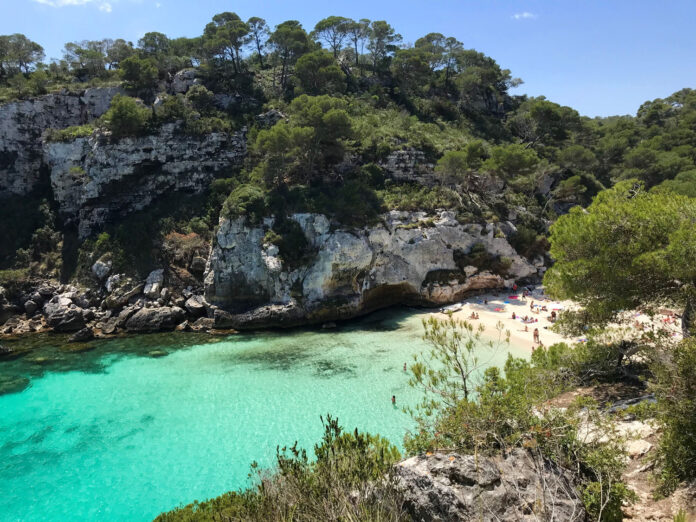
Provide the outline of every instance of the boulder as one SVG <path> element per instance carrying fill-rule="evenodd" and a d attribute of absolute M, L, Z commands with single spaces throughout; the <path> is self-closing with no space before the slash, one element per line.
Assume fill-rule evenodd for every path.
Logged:
<path fill-rule="evenodd" d="M 398 486 L 404 494 L 406 509 L 414 519 L 425 521 L 447 521 L 451 520 L 492 522 L 501 520 L 510 521 L 552 520 L 565 521 L 585 521 L 586 513 L 572 475 L 549 461 L 541 461 L 523 449 L 516 449 L 504 457 L 486 457 L 451 453 L 412 457 L 396 465 L 395 469 Z"/>
<path fill-rule="evenodd" d="M 208 331 L 214 328 L 214 319 L 205 317 L 199 317 L 189 328 L 194 331 L 199 331 L 203 332 Z"/>
<path fill-rule="evenodd" d="M 206 265 L 206 260 L 202 257 L 198 256 L 194 256 L 191 262 L 190 266 L 190 270 L 192 273 L 201 274 L 205 271 Z"/>
<path fill-rule="evenodd" d="M 198 317 L 202 316 L 206 314 L 206 306 L 207 304 L 202 296 L 196 296 L 194 295 L 187 299 L 185 303 L 185 307 L 187 311 L 193 315 Z"/>
<path fill-rule="evenodd" d="M 100 281 L 104 280 L 110 272 L 112 267 L 112 262 L 109 258 L 102 257 L 93 264 L 91 268 L 92 274 Z"/>
<path fill-rule="evenodd" d="M 92 329 L 88 327 L 85 327 L 74 334 L 69 338 L 68 342 L 86 342 L 94 339 L 94 333 Z"/>
<path fill-rule="evenodd" d="M 272 109 L 268 111 L 258 115 L 255 118 L 258 127 L 265 128 L 269 128 L 276 124 L 277 122 L 286 118 L 285 114 L 276 109 Z"/>
<path fill-rule="evenodd" d="M 111 293 L 120 285 L 121 281 L 125 276 L 122 274 L 115 274 L 110 276 L 109 276 L 105 284 L 105 289 L 106 287 L 107 292 Z"/>
<path fill-rule="evenodd" d="M 48 325 L 56 332 L 75 332 L 84 328 L 85 326 L 84 309 L 77 307 L 69 298 L 58 295 L 54 297 L 44 305 L 44 313 Z"/>
<path fill-rule="evenodd" d="M 31 300 L 27 300 L 24 304 L 24 308 L 26 312 L 26 314 L 30 316 L 34 314 L 37 310 L 38 309 L 38 305 L 35 301 Z"/>
<path fill-rule="evenodd" d="M 146 279 L 145 286 L 143 291 L 144 295 L 150 298 L 155 299 L 160 296 L 164 279 L 164 269 L 158 269 L 151 272 Z"/>
<path fill-rule="evenodd" d="M 193 69 L 184 69 L 177 72 L 174 76 L 171 83 L 171 90 L 173 94 L 182 93 L 186 93 L 190 87 L 197 83 L 195 76 L 196 71 Z"/>
<path fill-rule="evenodd" d="M 125 327 L 130 332 L 152 332 L 164 330 L 172 330 L 185 318 L 185 312 L 181 308 L 175 307 L 161 307 L 159 308 L 142 308 L 130 317 L 126 323 Z"/>
<path fill-rule="evenodd" d="M 104 300 L 103 306 L 108 309 L 116 309 L 125 306 L 134 297 L 140 294 L 143 290 L 143 284 L 139 284 L 130 279 L 121 279 L 112 286 L 113 290 L 111 294 Z"/>

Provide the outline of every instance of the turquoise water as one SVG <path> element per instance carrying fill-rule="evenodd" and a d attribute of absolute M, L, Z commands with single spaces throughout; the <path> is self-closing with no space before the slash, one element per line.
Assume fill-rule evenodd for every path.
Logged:
<path fill-rule="evenodd" d="M 303 330 L 212 338 L 206 336 L 158 335 L 100 342 L 87 353 L 63 353 L 53 337 L 42 341 L 41 346 L 19 360 L 0 363 L 0 378 L 28 377 L 30 384 L 23 391 L 0 395 L 0 520 L 69 520 L 130 521 L 149 520 L 164 510 L 246 486 L 250 463 L 255 460 L 262 466 L 272 466 L 277 446 L 298 442 L 309 449 L 322 433 L 319 416 L 330 412 L 345 427 L 378 432 L 399 445 L 412 423 L 408 416 L 391 404 L 391 396 L 396 394 L 398 407 L 416 401 L 417 392 L 408 387 L 402 364 L 424 349 L 420 314 L 403 310 L 380 313 L 329 331 Z M 501 352 L 491 356 L 494 363 L 502 362 L 506 354 Z M 150 357 L 152 350 L 165 351 L 166 357 Z"/>

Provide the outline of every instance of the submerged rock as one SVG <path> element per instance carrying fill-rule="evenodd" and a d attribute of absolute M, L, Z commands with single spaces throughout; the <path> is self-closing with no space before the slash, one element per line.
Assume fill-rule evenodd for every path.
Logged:
<path fill-rule="evenodd" d="M 26 377 L 12 376 L 6 376 L 0 375 L 0 395 L 20 392 L 27 388 L 30 384 L 30 380 Z"/>
<path fill-rule="evenodd" d="M 74 334 L 69 338 L 69 342 L 85 342 L 94 339 L 94 333 L 92 329 L 88 327 L 85 327 Z"/>
<path fill-rule="evenodd" d="M 580 495 L 575 488 L 572 475 L 548 461 L 541 461 L 524 450 L 518 448 L 505 457 L 489 457 L 466 455 L 455 453 L 413 457 L 399 463 L 395 469 L 398 484 L 405 497 L 406 508 L 414 519 L 425 521 L 448 521 L 453 520 L 478 522 L 552 520 L 568 522 L 586 520 L 586 514 Z"/>
<path fill-rule="evenodd" d="M 95 349 L 97 346 L 90 344 L 78 343 L 80 344 L 68 344 L 61 347 L 60 349 L 62 352 L 75 353 L 80 353 L 90 351 Z"/>

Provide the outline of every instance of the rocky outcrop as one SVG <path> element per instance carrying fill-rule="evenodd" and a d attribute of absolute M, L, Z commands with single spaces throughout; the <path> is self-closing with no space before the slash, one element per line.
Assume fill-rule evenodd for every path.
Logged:
<path fill-rule="evenodd" d="M 404 495 L 406 509 L 416 521 L 525 521 L 552 520 L 561 522 L 582 521 L 586 519 L 586 513 L 571 474 L 548 461 L 533 457 L 526 450 L 516 449 L 505 457 L 490 457 L 463 455 L 455 453 L 413 457 L 398 464 L 395 469 L 397 483 Z"/>
<path fill-rule="evenodd" d="M 142 308 L 132 315 L 126 322 L 125 327 L 129 332 L 153 332 L 165 330 L 172 330 L 185 319 L 185 312 L 181 308 L 175 307 L 152 307 L 150 308 Z"/>
<path fill-rule="evenodd" d="M 69 297 L 57 295 L 45 304 L 43 310 L 48 324 L 55 332 L 75 332 L 84 328 L 86 324 L 85 317 L 85 310 L 75 304 Z"/>
<path fill-rule="evenodd" d="M 213 246 L 205 277 L 205 295 L 208 302 L 221 307 L 214 314 L 218 325 L 233 327 L 283 325 L 344 319 L 394 304 L 437 305 L 456 301 L 475 291 L 510 286 L 513 281 L 535 278 L 539 270 L 516 253 L 507 241 L 503 229 L 513 233 L 514 226 L 459 224 L 452 212 L 442 211 L 432 218 L 423 213 L 391 212 L 383 216 L 382 224 L 358 230 L 333 226 L 324 215 L 297 214 L 292 217 L 301 227 L 309 246 L 307 254 L 314 254 L 309 262 L 298 268 L 285 266 L 277 246 L 263 242 L 266 232 L 275 222 L 271 217 L 259 225 L 248 225 L 244 219 L 221 220 Z M 503 274 L 492 273 L 467 264 L 467 254 L 475 248 L 498 260 L 506 268 Z"/>
<path fill-rule="evenodd" d="M 60 129 L 75 125 L 85 124 L 105 113 L 114 95 L 121 91 L 119 87 L 106 87 L 102 88 L 90 88 L 78 93 L 61 92 L 31 99 L 12 102 L 0 106 L 0 195 L 23 195 L 32 191 L 40 181 L 43 162 L 41 137 L 43 132 L 50 128 Z"/>
<path fill-rule="evenodd" d="M 231 135 L 224 133 L 213 133 L 202 136 L 187 136 L 179 133 L 177 123 L 162 125 L 158 134 L 134 138 L 125 138 L 111 144 L 101 136 L 79 138 L 69 143 L 46 143 L 43 155 L 50 168 L 50 177 L 54 195 L 65 223 L 77 225 L 80 237 L 85 238 L 106 222 L 144 208 L 161 195 L 177 191 L 196 193 L 205 190 L 217 173 L 241 163 L 246 151 L 246 141 L 243 132 Z"/>

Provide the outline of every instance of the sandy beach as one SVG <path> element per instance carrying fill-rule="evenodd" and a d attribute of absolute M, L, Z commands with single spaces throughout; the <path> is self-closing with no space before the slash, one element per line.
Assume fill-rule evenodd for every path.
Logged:
<path fill-rule="evenodd" d="M 558 312 L 572 306 L 572 301 L 554 301 L 545 296 L 541 287 L 536 287 L 525 297 L 522 290 L 483 294 L 462 301 L 462 308 L 452 313 L 453 319 L 466 320 L 476 326 L 483 325 L 484 329 L 483 335 L 489 339 L 498 337 L 497 326 L 499 322 L 503 324 L 503 329 L 510 332 L 510 344 L 519 347 L 527 347 L 530 351 L 538 345 L 534 340 L 533 333 L 536 327 L 539 331 L 539 339 L 545 347 L 560 342 L 572 343 L 580 341 L 581 337 L 565 337 L 548 329 L 553 324 L 550 319 L 552 311 Z M 436 317 L 445 317 L 447 313 L 441 312 L 433 312 Z M 471 319 L 472 312 L 478 314 L 478 319 Z M 523 321 L 526 316 L 528 320 L 527 324 Z M 515 320 L 511 317 L 515 314 Z"/>
<path fill-rule="evenodd" d="M 542 345 L 547 346 L 561 342 L 572 344 L 585 341 L 585 337 L 567 337 L 552 331 L 551 313 L 571 309 L 577 306 L 571 301 L 559 301 L 548 298 L 544 293 L 542 287 L 533 287 L 525 298 L 522 290 L 484 294 L 461 301 L 462 306 L 459 310 L 452 312 L 452 316 L 457 319 L 484 326 L 483 336 L 494 341 L 498 339 L 497 324 L 502 322 L 504 330 L 510 332 L 510 344 L 519 347 L 528 347 L 530 351 L 538 345 L 534 340 L 534 329 L 539 328 L 539 339 Z M 668 309 L 661 309 L 652 317 L 637 311 L 626 311 L 621 315 L 623 326 L 612 323 L 605 336 L 607 340 L 616 335 L 623 339 L 642 339 L 646 333 L 661 331 L 676 340 L 681 339 L 681 323 L 675 311 Z M 447 315 L 443 312 L 434 312 L 433 315 L 441 318 Z M 472 312 L 478 314 L 478 319 L 471 319 Z"/>

